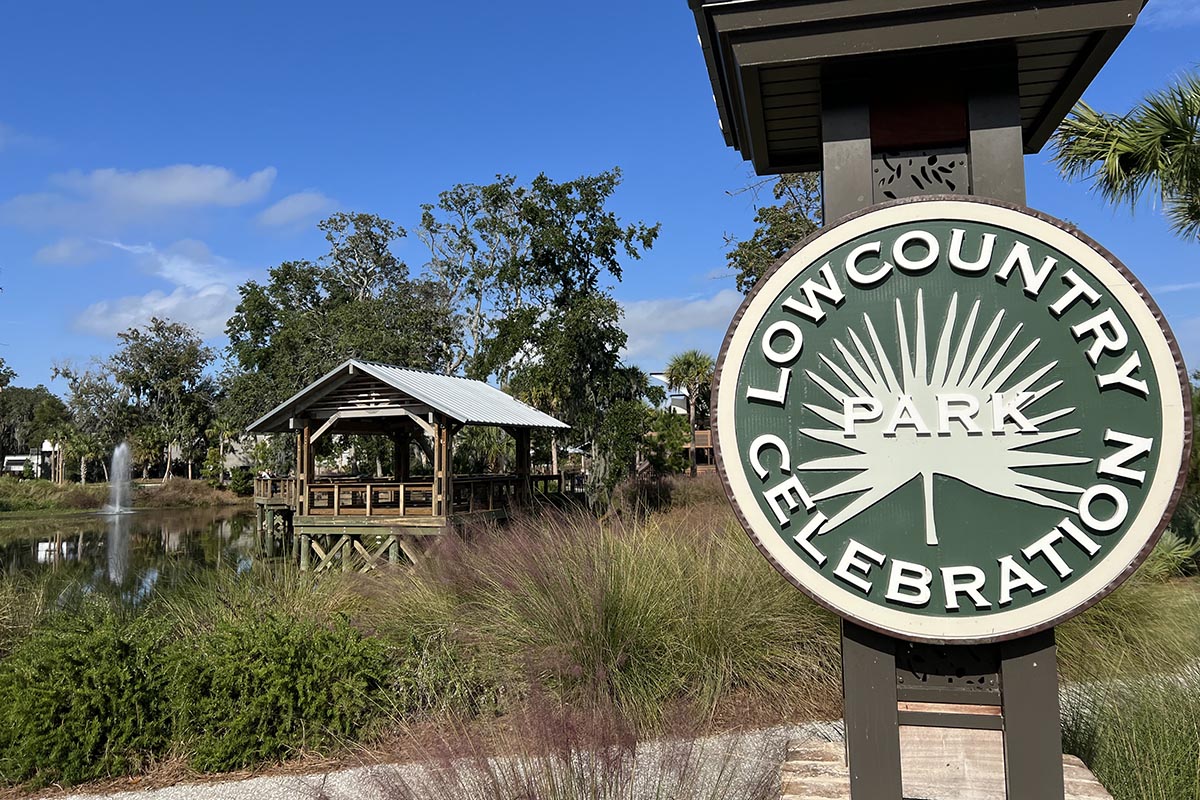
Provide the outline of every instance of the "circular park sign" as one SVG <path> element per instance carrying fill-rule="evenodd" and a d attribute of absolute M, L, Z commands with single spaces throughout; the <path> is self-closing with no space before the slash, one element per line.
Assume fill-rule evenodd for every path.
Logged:
<path fill-rule="evenodd" d="M 824 229 L 776 264 L 745 299 L 725 339 L 714 385 L 714 430 L 719 471 L 742 523 L 761 551 L 784 575 L 818 602 L 860 625 L 904 639 L 950 644 L 1013 639 L 1053 626 L 1096 602 L 1129 575 L 1154 546 L 1178 497 L 1190 446 L 1189 394 L 1178 346 L 1146 290 L 1114 257 L 1070 226 L 1026 209 L 983 199 L 936 197 L 878 206 Z"/>

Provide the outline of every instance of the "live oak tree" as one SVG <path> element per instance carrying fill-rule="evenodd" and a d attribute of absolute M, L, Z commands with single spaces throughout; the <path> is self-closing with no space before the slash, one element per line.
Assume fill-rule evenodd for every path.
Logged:
<path fill-rule="evenodd" d="M 225 382 L 227 417 L 241 428 L 350 357 L 442 372 L 457 336 L 443 287 L 435 281 L 411 279 L 407 265 L 393 254 L 391 246 L 406 234 L 403 228 L 377 215 L 338 213 L 320 223 L 329 244 L 329 252 L 316 261 L 286 261 L 270 269 L 267 282 L 248 281 L 239 288 L 241 300 L 228 323 L 230 366 Z"/>
<path fill-rule="evenodd" d="M 2 391 L 11 384 L 12 380 L 16 378 L 16 373 L 7 365 L 3 358 L 0 358 L 0 391 Z"/>
<path fill-rule="evenodd" d="M 161 453 L 165 463 L 165 477 L 171 477 L 175 453 L 180 453 L 192 478 L 192 463 L 203 460 L 206 447 L 205 433 L 211 422 L 215 408 L 216 384 L 207 372 L 216 357 L 197 332 L 185 324 L 152 317 L 146 326 L 132 328 L 117 335 L 121 343 L 109 361 L 113 378 L 128 392 L 137 426 L 135 433 L 144 445 Z"/>
<path fill-rule="evenodd" d="M 749 239 L 741 240 L 731 236 L 726 236 L 726 242 L 731 248 L 726 254 L 728 266 L 735 271 L 738 290 L 747 294 L 767 269 L 804 238 L 818 229 L 821 224 L 821 207 L 820 176 L 816 173 L 798 173 L 784 175 L 755 183 L 737 192 L 757 195 L 769 184 L 776 204 L 758 207 L 755 217 L 756 227 Z"/>
<path fill-rule="evenodd" d="M 32 388 L 10 386 L 0 393 L 0 454 L 27 453 L 39 447 L 52 434 L 52 423 L 58 417 L 66 417 L 66 408 L 62 401 L 43 385 Z"/>
<path fill-rule="evenodd" d="M 78 459 L 81 480 L 86 482 L 89 463 L 120 442 L 133 437 L 137 423 L 128 390 L 116 380 L 110 363 L 103 361 L 94 361 L 86 366 L 65 363 L 55 364 L 53 372 L 54 378 L 64 378 L 68 386 L 67 399 L 68 417 L 57 420 L 47 438 L 60 449 L 63 461 Z M 61 472 L 57 479 L 61 480 L 66 477 Z"/>
<path fill-rule="evenodd" d="M 625 225 L 607 205 L 622 180 L 618 169 L 559 183 L 541 174 L 525 187 L 508 175 L 489 185 L 459 185 L 441 195 L 436 204 L 425 206 L 419 235 L 432 252 L 428 270 L 444 287 L 464 333 L 449 362 L 475 378 L 494 377 L 533 404 L 572 425 L 572 441 L 591 450 L 587 494 L 595 508 L 606 507 L 612 487 L 632 466 L 622 441 L 638 442 L 645 425 L 638 424 L 638 433 L 616 433 L 632 415 L 624 413 L 628 403 L 641 403 L 647 389 L 646 376 L 622 363 L 620 353 L 627 339 L 620 325 L 621 309 L 610 293 L 610 282 L 622 279 L 622 259 L 638 259 L 656 240 L 660 226 L 639 222 Z"/>

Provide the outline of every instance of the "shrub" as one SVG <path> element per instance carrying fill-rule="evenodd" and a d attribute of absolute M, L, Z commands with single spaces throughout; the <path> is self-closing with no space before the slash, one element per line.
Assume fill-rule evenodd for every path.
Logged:
<path fill-rule="evenodd" d="M 27 781 L 40 785 L 56 782 L 70 784 L 130 772 L 164 749 L 168 741 L 168 716 L 163 700 L 163 685 L 155 663 L 162 638 L 161 628 L 145 621 L 126 622 L 107 607 L 91 604 L 75 613 L 59 615 L 24 639 L 0 665 L 0 778 L 8 783 Z"/>
<path fill-rule="evenodd" d="M 364 637 L 343 621 L 326 627 L 266 615 L 262 619 L 220 623 L 211 631 L 171 647 L 169 693 L 176 734 L 190 753 L 190 765 L 201 771 L 225 771 L 277 760 L 297 751 L 322 748 L 359 737 L 378 714 L 380 705 L 375 695 L 383 688 L 389 664 L 383 643 Z"/>
<path fill-rule="evenodd" d="M 239 497 L 247 497 L 252 495 L 254 491 L 254 477 L 252 471 L 246 467 L 236 467 L 231 472 L 228 489 Z"/>

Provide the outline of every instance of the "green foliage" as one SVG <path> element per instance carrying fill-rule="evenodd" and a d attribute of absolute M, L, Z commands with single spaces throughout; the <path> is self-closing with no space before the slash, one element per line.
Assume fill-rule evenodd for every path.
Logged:
<path fill-rule="evenodd" d="M 0 390 L 6 389 L 16 377 L 16 373 L 6 363 L 3 358 L 0 358 Z"/>
<path fill-rule="evenodd" d="M 651 431 L 646 454 L 652 468 L 658 474 L 663 475 L 679 473 L 688 467 L 688 461 L 684 454 L 687 445 L 691 438 L 691 427 L 686 417 L 668 409 L 654 410 L 651 420 Z"/>
<path fill-rule="evenodd" d="M 687 411 L 691 432 L 691 448 L 689 452 L 691 474 L 694 478 L 697 473 L 695 439 L 695 432 L 706 419 L 702 419 L 700 411 L 702 407 L 707 417 L 708 397 L 715 368 L 715 360 L 709 355 L 695 348 L 678 354 L 670 359 L 665 370 L 664 375 L 670 389 L 683 391 L 687 402 Z"/>
<path fill-rule="evenodd" d="M 192 767 L 202 771 L 224 771 L 277 760 L 300 751 L 327 747 L 357 738 L 376 715 L 375 697 L 389 666 L 385 648 L 342 622 L 325 627 L 269 615 L 258 619 L 220 623 L 210 632 L 170 648 L 171 680 L 168 689 L 176 734 L 190 750 Z"/>
<path fill-rule="evenodd" d="M 254 476 L 252 471 L 246 467 L 236 467 L 231 472 L 228 489 L 240 497 L 248 497 L 252 495 L 254 491 Z"/>
<path fill-rule="evenodd" d="M 1135 681 L 1099 682 L 1070 687 L 1064 695 L 1063 720 L 1064 750 L 1083 759 L 1116 800 L 1179 800 L 1200 796 L 1200 674 L 1194 665 L 1181 675 L 1166 677 L 1161 676 Z"/>
<path fill-rule="evenodd" d="M 42 385 L 33 388 L 9 387 L 0 392 L 0 454 L 26 454 L 39 448 L 43 441 L 53 435 L 55 422 L 66 416 L 66 408 L 63 402 Z"/>
<path fill-rule="evenodd" d="M 635 260 L 657 240 L 659 225 L 625 224 L 607 206 L 622 179 L 619 168 L 561 183 L 540 174 L 526 187 L 509 175 L 488 186 L 460 185 L 441 195 L 437 204 L 424 206 L 420 235 L 431 251 L 429 270 L 445 288 L 465 338 L 455 346 L 450 364 L 479 379 L 493 375 L 529 402 L 572 425 L 571 442 L 593 447 L 587 487 L 589 503 L 598 510 L 606 509 L 612 488 L 626 471 L 627 454 L 609 446 L 619 441 L 609 417 L 622 417 L 621 428 L 628 432 L 629 408 L 619 405 L 646 396 L 646 379 L 630 392 L 631 378 L 637 373 L 622 363 L 620 353 L 628 338 L 620 325 L 621 311 L 605 281 L 622 279 L 622 257 Z"/>
<path fill-rule="evenodd" d="M 222 415 L 239 429 L 350 357 L 437 371 L 445 368 L 448 351 L 458 338 L 443 287 L 434 281 L 409 279 L 407 266 L 390 251 L 392 244 L 407 234 L 402 227 L 375 215 L 338 213 L 320 223 L 329 244 L 329 252 L 317 261 L 286 261 L 271 269 L 265 285 L 253 280 L 240 286 L 241 300 L 228 324 L 231 363 Z"/>
<path fill-rule="evenodd" d="M 125 622 L 103 605 L 88 605 L 80 612 L 56 615 L 51 624 L 35 631 L 0 663 L 0 776 L 5 782 L 74 783 L 130 772 L 164 749 L 169 737 L 168 716 L 164 701 L 164 677 L 156 665 L 163 629 L 145 621 Z"/>
<path fill-rule="evenodd" d="M 755 217 L 756 228 L 749 239 L 740 241 L 733 237 L 726 237 L 726 244 L 733 247 L 726 255 L 730 268 L 735 270 L 738 290 L 748 294 L 759 278 L 778 260 L 807 236 L 815 232 L 821 224 L 821 202 L 820 177 L 818 173 L 784 174 L 773 181 L 772 194 L 778 204 L 759 207 Z M 766 181 L 750 186 L 746 191 L 757 193 Z"/>
<path fill-rule="evenodd" d="M 1081 101 L 1060 126 L 1054 137 L 1054 161 L 1066 179 L 1087 179 L 1108 203 L 1133 205 L 1149 192 L 1161 202 L 1175 232 L 1188 239 L 1200 239 L 1200 74 L 1192 71 L 1165 89 L 1151 93 L 1128 113 L 1121 115 L 1099 112 Z"/>

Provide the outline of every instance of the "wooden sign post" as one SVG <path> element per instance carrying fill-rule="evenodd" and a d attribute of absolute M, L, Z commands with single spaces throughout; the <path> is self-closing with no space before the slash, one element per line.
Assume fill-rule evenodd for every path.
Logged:
<path fill-rule="evenodd" d="M 853 800 L 902 800 L 901 726 L 994 730 L 1002 733 L 1008 797 L 1021 800 L 1060 800 L 1064 796 L 1054 626 L 1097 602 L 1130 574 L 1153 548 L 1179 496 L 1191 442 L 1187 377 L 1175 340 L 1143 286 L 1109 252 L 1065 223 L 1026 208 L 1022 154 L 1038 151 L 1135 21 L 1143 1 L 883 0 L 691 0 L 726 137 L 761 174 L 821 169 L 826 227 L 794 249 L 761 278 L 736 315 L 722 348 L 712 397 L 718 470 L 741 522 L 762 553 L 794 584 L 843 618 L 843 668 L 848 757 Z"/>

